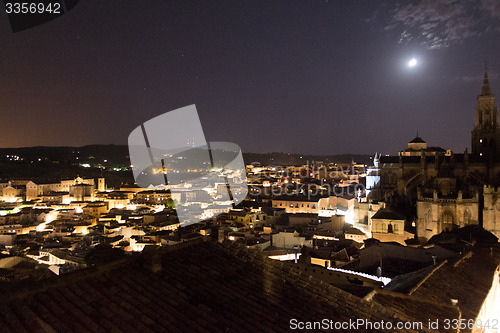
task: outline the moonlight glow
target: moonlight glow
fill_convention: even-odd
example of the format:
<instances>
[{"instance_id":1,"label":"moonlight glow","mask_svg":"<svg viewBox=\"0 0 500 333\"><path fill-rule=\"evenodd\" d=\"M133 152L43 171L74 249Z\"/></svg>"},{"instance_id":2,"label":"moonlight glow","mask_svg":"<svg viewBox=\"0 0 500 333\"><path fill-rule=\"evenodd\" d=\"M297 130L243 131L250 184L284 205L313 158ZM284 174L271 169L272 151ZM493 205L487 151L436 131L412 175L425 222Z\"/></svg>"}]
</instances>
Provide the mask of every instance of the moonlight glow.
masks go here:
<instances>
[{"instance_id":1,"label":"moonlight glow","mask_svg":"<svg viewBox=\"0 0 500 333\"><path fill-rule=\"evenodd\" d=\"M417 64L417 60L414 58L413 58L408 62L408 66L411 67L415 67Z\"/></svg>"}]
</instances>

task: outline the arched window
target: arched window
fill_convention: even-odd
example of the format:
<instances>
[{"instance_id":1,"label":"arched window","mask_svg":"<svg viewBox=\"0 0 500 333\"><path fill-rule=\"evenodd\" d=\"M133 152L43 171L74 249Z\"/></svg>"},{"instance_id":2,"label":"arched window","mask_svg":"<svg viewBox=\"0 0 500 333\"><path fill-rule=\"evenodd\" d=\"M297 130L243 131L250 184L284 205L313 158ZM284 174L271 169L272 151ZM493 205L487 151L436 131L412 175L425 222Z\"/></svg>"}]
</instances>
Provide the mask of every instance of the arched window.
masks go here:
<instances>
[{"instance_id":1,"label":"arched window","mask_svg":"<svg viewBox=\"0 0 500 333\"><path fill-rule=\"evenodd\" d=\"M440 184L440 188L442 195L446 196L450 194L451 192L451 183L448 181L444 181Z\"/></svg>"},{"instance_id":2,"label":"arched window","mask_svg":"<svg viewBox=\"0 0 500 333\"><path fill-rule=\"evenodd\" d=\"M453 214L452 216L451 212L448 211L443 214L442 219L443 223L450 224L454 223L453 222Z\"/></svg>"},{"instance_id":3,"label":"arched window","mask_svg":"<svg viewBox=\"0 0 500 333\"><path fill-rule=\"evenodd\" d=\"M387 233L393 233L393 227L392 223L390 223L388 224Z\"/></svg>"},{"instance_id":4,"label":"arched window","mask_svg":"<svg viewBox=\"0 0 500 333\"><path fill-rule=\"evenodd\" d=\"M449 211L447 211L443 213L442 218L443 230L447 230L451 231L453 228L454 221L453 214Z\"/></svg>"},{"instance_id":5,"label":"arched window","mask_svg":"<svg viewBox=\"0 0 500 333\"><path fill-rule=\"evenodd\" d=\"M468 224L470 224L471 220L471 214L469 210L467 208L464 212L464 218L463 220L465 225Z\"/></svg>"}]
</instances>

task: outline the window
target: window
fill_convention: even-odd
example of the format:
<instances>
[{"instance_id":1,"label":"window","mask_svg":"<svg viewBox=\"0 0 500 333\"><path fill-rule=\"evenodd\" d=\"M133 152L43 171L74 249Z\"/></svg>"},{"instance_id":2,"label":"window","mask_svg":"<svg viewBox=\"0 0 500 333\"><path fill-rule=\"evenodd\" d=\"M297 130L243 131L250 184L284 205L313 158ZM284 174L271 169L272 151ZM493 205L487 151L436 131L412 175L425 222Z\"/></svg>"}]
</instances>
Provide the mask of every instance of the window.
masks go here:
<instances>
[{"instance_id":1,"label":"window","mask_svg":"<svg viewBox=\"0 0 500 333\"><path fill-rule=\"evenodd\" d=\"M452 224L453 222L453 215L449 212L445 212L442 217L442 219L443 223L448 224Z\"/></svg>"},{"instance_id":2,"label":"window","mask_svg":"<svg viewBox=\"0 0 500 333\"><path fill-rule=\"evenodd\" d=\"M471 214L469 210L467 208L464 212L464 224L469 224L471 221Z\"/></svg>"},{"instance_id":3,"label":"window","mask_svg":"<svg viewBox=\"0 0 500 333\"><path fill-rule=\"evenodd\" d=\"M448 181L444 181L440 184L440 188L442 195L446 196L450 194L451 192L451 183Z\"/></svg>"},{"instance_id":4,"label":"window","mask_svg":"<svg viewBox=\"0 0 500 333\"><path fill-rule=\"evenodd\" d=\"M451 212L447 211L442 215L442 229L451 231L453 228L454 224L454 220L453 215Z\"/></svg>"}]
</instances>

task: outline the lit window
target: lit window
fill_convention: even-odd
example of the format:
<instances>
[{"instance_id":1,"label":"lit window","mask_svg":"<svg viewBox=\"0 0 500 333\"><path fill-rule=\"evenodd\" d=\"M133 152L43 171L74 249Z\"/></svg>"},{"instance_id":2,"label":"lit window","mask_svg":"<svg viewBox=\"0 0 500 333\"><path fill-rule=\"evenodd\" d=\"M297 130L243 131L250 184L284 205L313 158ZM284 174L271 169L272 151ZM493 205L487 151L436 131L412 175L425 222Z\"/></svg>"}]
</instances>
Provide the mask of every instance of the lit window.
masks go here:
<instances>
[{"instance_id":1,"label":"lit window","mask_svg":"<svg viewBox=\"0 0 500 333\"><path fill-rule=\"evenodd\" d=\"M453 215L449 212L445 212L442 217L442 219L443 223L448 224L452 224L453 222Z\"/></svg>"}]
</instances>

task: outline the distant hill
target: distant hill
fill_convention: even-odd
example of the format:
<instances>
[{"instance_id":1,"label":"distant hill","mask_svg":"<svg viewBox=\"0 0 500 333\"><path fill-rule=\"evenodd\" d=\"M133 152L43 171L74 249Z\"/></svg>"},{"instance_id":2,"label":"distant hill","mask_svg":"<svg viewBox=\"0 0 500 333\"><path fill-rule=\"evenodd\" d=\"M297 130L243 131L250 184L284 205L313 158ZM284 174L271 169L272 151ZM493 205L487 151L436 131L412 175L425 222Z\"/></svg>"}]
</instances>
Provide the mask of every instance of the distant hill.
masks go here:
<instances>
[{"instance_id":1,"label":"distant hill","mask_svg":"<svg viewBox=\"0 0 500 333\"><path fill-rule=\"evenodd\" d=\"M131 171L122 168L130 165L127 146L121 145L90 145L81 147L48 147L44 146L16 148L0 148L0 183L13 179L31 179L42 182L63 179L70 179L78 176L89 178L105 177L110 186L119 186L123 183L133 183L133 176Z\"/></svg>"},{"instance_id":2,"label":"distant hill","mask_svg":"<svg viewBox=\"0 0 500 333\"><path fill-rule=\"evenodd\" d=\"M266 165L281 165L285 166L290 165L301 165L314 162L322 161L325 163L350 163L353 161L369 165L371 164L370 155L349 154L333 155L307 155L283 153L268 153L264 154L252 153L244 153L244 159L246 164L250 164L256 162Z\"/></svg>"},{"instance_id":3,"label":"distant hill","mask_svg":"<svg viewBox=\"0 0 500 333\"><path fill-rule=\"evenodd\" d=\"M12 179L23 179L28 178L43 181L80 176L85 177L106 177L114 186L118 186L122 183L133 183L132 173L129 168L130 164L128 146L122 145L89 145L80 147L48 147L44 146L16 148L0 148L0 182ZM292 165L301 165L318 161L326 163L349 163L353 161L369 165L371 161L369 155L344 154L340 155L306 155L282 153L267 153L263 154L253 153L243 153L245 163L248 164L256 162L265 165L285 166Z\"/></svg>"},{"instance_id":4,"label":"distant hill","mask_svg":"<svg viewBox=\"0 0 500 333\"><path fill-rule=\"evenodd\" d=\"M129 165L128 147L124 145L86 145L88 146L76 147L69 147L65 146L61 147L50 147L44 146L13 148L0 148L0 160L6 159L6 155L16 155L22 157L25 161L30 160L36 161L41 158L46 160L63 162L66 161L79 161L79 163L94 162L102 163L106 160L113 164L122 165Z\"/></svg>"},{"instance_id":5,"label":"distant hill","mask_svg":"<svg viewBox=\"0 0 500 333\"><path fill-rule=\"evenodd\" d=\"M7 155L13 155L22 157L26 161L36 161L39 159L53 161L87 163L91 162L125 166L130 164L128 147L125 145L89 145L80 147L49 147L45 146L14 148L0 148L0 161L8 160ZM292 165L300 165L315 161L322 161L326 163L349 163L354 160L355 162L367 164L371 163L370 155L351 154L331 155L306 155L277 152L271 153L244 153L244 159L247 164L255 162L267 165L275 164Z\"/></svg>"}]
</instances>

